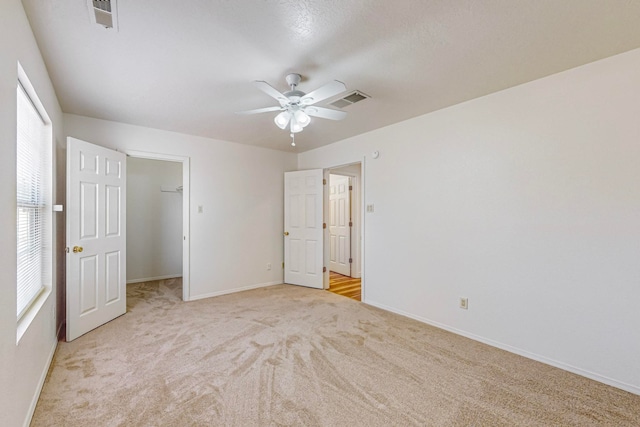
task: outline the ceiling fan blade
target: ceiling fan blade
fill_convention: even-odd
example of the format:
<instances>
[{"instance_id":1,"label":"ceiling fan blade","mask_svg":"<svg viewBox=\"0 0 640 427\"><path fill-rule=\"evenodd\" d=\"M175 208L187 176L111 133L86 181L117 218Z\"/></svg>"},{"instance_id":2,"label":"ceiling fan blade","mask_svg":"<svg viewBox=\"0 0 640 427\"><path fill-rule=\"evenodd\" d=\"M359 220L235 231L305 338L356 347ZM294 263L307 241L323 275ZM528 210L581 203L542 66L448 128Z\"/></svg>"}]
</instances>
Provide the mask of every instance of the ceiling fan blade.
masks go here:
<instances>
[{"instance_id":1,"label":"ceiling fan blade","mask_svg":"<svg viewBox=\"0 0 640 427\"><path fill-rule=\"evenodd\" d=\"M324 100L340 93L346 91L346 87L344 83L335 80L317 89L302 97L300 101L301 104L311 105Z\"/></svg>"},{"instance_id":2,"label":"ceiling fan blade","mask_svg":"<svg viewBox=\"0 0 640 427\"><path fill-rule=\"evenodd\" d=\"M255 114L274 111L278 111L282 110L282 107L278 106L275 106L271 107L267 107L263 108L244 111L238 112L236 112L236 114L245 115Z\"/></svg>"},{"instance_id":3,"label":"ceiling fan blade","mask_svg":"<svg viewBox=\"0 0 640 427\"><path fill-rule=\"evenodd\" d=\"M289 102L286 96L273 87L265 81L253 81L254 85L268 95L279 101L281 105L285 105Z\"/></svg>"},{"instance_id":4,"label":"ceiling fan blade","mask_svg":"<svg viewBox=\"0 0 640 427\"><path fill-rule=\"evenodd\" d=\"M345 118L347 114L346 112L325 108L321 107L311 106L304 109L305 113L310 116L316 117L333 120L341 120Z\"/></svg>"}]
</instances>

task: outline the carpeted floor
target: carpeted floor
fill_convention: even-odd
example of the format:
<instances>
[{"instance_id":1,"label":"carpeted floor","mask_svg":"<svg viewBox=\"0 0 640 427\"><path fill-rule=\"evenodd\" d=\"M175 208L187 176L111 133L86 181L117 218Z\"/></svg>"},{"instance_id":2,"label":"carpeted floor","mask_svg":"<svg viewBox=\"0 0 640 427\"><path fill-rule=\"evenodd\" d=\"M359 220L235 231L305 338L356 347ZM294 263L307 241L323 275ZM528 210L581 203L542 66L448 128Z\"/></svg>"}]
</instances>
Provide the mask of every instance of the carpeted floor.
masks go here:
<instances>
[{"instance_id":1,"label":"carpeted floor","mask_svg":"<svg viewBox=\"0 0 640 427\"><path fill-rule=\"evenodd\" d=\"M292 286L281 285L187 303L182 302L179 280L129 285L127 314L70 343L60 343L33 418L32 426L452 426L640 426L640 397L485 345L328 292Z\"/></svg>"}]
</instances>

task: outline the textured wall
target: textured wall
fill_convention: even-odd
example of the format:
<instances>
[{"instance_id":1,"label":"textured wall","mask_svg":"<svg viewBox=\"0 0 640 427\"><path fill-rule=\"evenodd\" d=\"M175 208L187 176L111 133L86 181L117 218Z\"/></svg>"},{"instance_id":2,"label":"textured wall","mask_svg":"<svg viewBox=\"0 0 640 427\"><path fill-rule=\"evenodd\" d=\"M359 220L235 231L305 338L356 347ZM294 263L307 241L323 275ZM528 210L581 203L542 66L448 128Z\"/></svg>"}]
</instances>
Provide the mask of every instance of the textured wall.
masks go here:
<instances>
[{"instance_id":1,"label":"textured wall","mask_svg":"<svg viewBox=\"0 0 640 427\"><path fill-rule=\"evenodd\" d=\"M378 305L626 389L640 394L640 346L638 302L640 298L640 143L639 103L640 50L635 50L298 155L300 169L327 167L365 159L365 204L374 204L375 212L365 214L364 296L367 303ZM469 310L458 309L459 297L469 298ZM373 150L380 150L379 160L371 157Z\"/></svg>"},{"instance_id":2,"label":"textured wall","mask_svg":"<svg viewBox=\"0 0 640 427\"><path fill-rule=\"evenodd\" d=\"M24 425L33 410L56 343L56 297L62 296L57 287L58 279L62 273L60 268L55 269L51 292L17 345L16 342L17 323L16 318L16 148L16 93L18 60L22 66L52 122L55 143L62 142L62 113L20 1L16 0L3 0L0 4L0 149L2 153L0 159L0 205L4 206L0 211L0 269L3 273L0 295L0 409L3 425L12 426ZM63 235L62 229L57 234L54 226L54 241ZM54 258L53 262L64 262L64 255ZM54 219L55 226L61 224Z\"/></svg>"},{"instance_id":3,"label":"textured wall","mask_svg":"<svg viewBox=\"0 0 640 427\"><path fill-rule=\"evenodd\" d=\"M167 187L177 188L182 185L182 163L176 162L127 157L127 282L145 279L182 276L183 223L182 218L183 194L175 192L162 192L160 188Z\"/></svg>"},{"instance_id":4,"label":"textured wall","mask_svg":"<svg viewBox=\"0 0 640 427\"><path fill-rule=\"evenodd\" d=\"M199 137L65 114L65 131L67 135L121 151L137 151L190 157L190 233L187 237L191 255L189 268L191 300L268 284L282 282L283 273L280 267L283 259L283 173L296 168L296 154L288 153ZM265 269L267 262L274 267L270 270ZM202 213L197 210L201 205Z\"/></svg>"}]
</instances>

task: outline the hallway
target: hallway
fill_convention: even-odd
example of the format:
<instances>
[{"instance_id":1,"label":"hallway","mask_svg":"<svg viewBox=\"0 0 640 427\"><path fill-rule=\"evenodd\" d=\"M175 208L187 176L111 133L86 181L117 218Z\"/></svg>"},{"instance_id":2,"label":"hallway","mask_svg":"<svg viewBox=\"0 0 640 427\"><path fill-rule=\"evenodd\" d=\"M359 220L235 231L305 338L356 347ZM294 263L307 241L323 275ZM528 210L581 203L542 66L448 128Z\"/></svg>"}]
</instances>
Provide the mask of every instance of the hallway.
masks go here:
<instances>
[{"instance_id":1,"label":"hallway","mask_svg":"<svg viewBox=\"0 0 640 427\"><path fill-rule=\"evenodd\" d=\"M332 271L330 273L330 286L329 291L337 294L351 298L358 301L361 301L361 279L342 275Z\"/></svg>"}]
</instances>

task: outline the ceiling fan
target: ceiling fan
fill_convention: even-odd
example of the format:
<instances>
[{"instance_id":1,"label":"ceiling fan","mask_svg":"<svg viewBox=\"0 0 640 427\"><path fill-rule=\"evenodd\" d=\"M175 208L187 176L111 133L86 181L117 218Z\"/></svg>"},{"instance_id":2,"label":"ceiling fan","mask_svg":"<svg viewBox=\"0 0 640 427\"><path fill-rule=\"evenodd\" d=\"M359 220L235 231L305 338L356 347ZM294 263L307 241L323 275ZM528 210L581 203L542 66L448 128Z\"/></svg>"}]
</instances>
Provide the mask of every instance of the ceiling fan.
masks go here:
<instances>
[{"instance_id":1,"label":"ceiling fan","mask_svg":"<svg viewBox=\"0 0 640 427\"><path fill-rule=\"evenodd\" d=\"M346 86L342 82L335 80L307 94L296 89L301 80L301 75L293 73L286 76L286 80L291 90L282 93L264 81L254 81L255 86L278 101L280 105L276 106L244 111L236 114L252 114L275 111L282 111L273 119L278 128L285 129L289 124L291 133L301 132L311 121L310 117L316 117L333 120L341 120L346 116L346 112L316 106L317 103L346 91Z\"/></svg>"}]
</instances>

